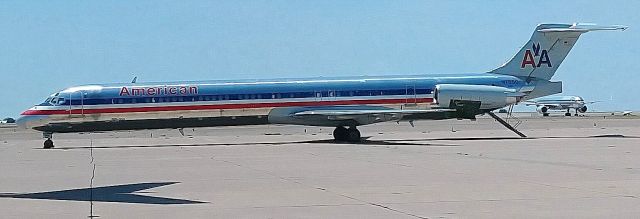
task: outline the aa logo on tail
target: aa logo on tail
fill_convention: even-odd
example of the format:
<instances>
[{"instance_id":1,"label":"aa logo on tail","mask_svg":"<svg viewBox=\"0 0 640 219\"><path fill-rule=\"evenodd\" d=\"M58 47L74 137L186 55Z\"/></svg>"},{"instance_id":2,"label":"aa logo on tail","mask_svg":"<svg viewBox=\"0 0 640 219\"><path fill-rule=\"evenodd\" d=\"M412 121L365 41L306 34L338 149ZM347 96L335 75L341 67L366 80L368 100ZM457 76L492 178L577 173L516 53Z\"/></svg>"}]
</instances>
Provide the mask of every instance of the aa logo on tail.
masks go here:
<instances>
[{"instance_id":1,"label":"aa logo on tail","mask_svg":"<svg viewBox=\"0 0 640 219\"><path fill-rule=\"evenodd\" d=\"M540 44L538 43L532 43L532 49L527 49L525 52L523 59L521 63L521 68L525 68L527 65L531 65L534 68L539 67L544 64L548 67L552 67L551 61L550 61L547 50L545 49L540 50ZM533 49L533 54L532 52Z\"/></svg>"}]
</instances>

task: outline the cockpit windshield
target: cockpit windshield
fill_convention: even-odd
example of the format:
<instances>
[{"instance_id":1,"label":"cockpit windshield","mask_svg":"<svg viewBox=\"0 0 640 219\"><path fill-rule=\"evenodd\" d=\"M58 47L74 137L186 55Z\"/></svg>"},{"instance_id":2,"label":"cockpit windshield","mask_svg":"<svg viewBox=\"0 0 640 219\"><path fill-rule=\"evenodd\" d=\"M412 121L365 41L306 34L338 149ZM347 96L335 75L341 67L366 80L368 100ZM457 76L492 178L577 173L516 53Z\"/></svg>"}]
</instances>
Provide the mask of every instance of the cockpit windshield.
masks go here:
<instances>
[{"instance_id":1,"label":"cockpit windshield","mask_svg":"<svg viewBox=\"0 0 640 219\"><path fill-rule=\"evenodd\" d=\"M55 93L48 97L44 102L52 105L64 105L66 103L66 99L63 97L59 97L59 93Z\"/></svg>"}]
</instances>

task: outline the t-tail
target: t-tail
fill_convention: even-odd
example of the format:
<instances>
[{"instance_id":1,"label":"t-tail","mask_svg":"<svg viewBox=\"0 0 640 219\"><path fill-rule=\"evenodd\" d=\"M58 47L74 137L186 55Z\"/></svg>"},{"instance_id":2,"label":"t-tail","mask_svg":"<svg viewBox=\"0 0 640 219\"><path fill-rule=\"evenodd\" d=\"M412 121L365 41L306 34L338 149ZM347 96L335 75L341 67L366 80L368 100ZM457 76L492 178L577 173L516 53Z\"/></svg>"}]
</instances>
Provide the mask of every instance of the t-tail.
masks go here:
<instances>
[{"instance_id":1,"label":"t-tail","mask_svg":"<svg viewBox=\"0 0 640 219\"><path fill-rule=\"evenodd\" d=\"M520 77L528 81L535 80L541 80L549 81L572 48L575 44L581 34L591 31L602 30L624 30L628 27L618 25L604 26L589 24L573 23L575 24L541 24L537 26L530 39L511 60L499 67L489 72L491 73L509 75Z\"/></svg>"}]
</instances>

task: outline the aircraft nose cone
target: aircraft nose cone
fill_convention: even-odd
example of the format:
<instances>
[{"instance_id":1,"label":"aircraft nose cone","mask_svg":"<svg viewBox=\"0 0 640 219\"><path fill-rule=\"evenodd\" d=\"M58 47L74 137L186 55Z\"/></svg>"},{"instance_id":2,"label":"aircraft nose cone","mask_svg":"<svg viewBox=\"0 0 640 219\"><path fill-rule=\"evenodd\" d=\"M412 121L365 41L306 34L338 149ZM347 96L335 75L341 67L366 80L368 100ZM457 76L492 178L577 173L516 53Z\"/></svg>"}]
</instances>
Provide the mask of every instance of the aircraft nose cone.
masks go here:
<instances>
[{"instance_id":1,"label":"aircraft nose cone","mask_svg":"<svg viewBox=\"0 0 640 219\"><path fill-rule=\"evenodd\" d=\"M41 126L45 124L46 124L47 118L44 116L24 115L23 115L16 120L16 126L21 129L31 129L35 127Z\"/></svg>"},{"instance_id":2,"label":"aircraft nose cone","mask_svg":"<svg viewBox=\"0 0 640 219\"><path fill-rule=\"evenodd\" d=\"M26 116L22 116L18 118L15 122L18 128L22 129L26 129L28 128L26 122L27 124L27 118L24 117Z\"/></svg>"}]
</instances>

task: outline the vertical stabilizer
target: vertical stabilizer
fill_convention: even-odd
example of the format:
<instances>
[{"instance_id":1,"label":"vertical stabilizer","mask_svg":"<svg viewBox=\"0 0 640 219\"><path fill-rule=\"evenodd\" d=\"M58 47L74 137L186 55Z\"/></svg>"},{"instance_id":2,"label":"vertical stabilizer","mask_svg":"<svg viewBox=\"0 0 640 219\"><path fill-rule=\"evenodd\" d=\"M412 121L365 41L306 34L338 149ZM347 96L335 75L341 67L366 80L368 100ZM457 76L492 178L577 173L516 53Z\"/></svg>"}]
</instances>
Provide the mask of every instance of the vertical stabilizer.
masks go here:
<instances>
[{"instance_id":1,"label":"vertical stabilizer","mask_svg":"<svg viewBox=\"0 0 640 219\"><path fill-rule=\"evenodd\" d=\"M541 24L537 26L530 39L510 61L500 67L489 72L491 73L509 75L521 77L529 79L535 78L536 79L550 80L571 49L575 44L581 34L591 31L602 30L624 30L628 27L619 25L605 26L601 26L593 24L583 24L576 23L572 24Z\"/></svg>"}]
</instances>

